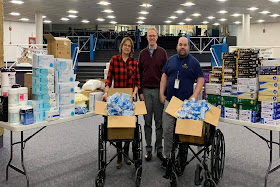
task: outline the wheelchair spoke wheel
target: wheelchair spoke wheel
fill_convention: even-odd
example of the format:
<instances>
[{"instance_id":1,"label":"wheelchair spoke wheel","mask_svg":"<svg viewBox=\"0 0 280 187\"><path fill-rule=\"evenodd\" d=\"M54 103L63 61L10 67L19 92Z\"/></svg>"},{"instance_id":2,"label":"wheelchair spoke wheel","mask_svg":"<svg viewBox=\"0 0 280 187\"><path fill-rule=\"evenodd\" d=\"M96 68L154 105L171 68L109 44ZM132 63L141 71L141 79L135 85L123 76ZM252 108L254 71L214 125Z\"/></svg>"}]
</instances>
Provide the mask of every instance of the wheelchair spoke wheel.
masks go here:
<instances>
[{"instance_id":1,"label":"wheelchair spoke wheel","mask_svg":"<svg viewBox=\"0 0 280 187\"><path fill-rule=\"evenodd\" d=\"M142 165L143 153L142 135L141 125L137 124L135 136L135 139L133 141L133 159L135 162L135 167L136 169Z\"/></svg>"},{"instance_id":2,"label":"wheelchair spoke wheel","mask_svg":"<svg viewBox=\"0 0 280 187\"><path fill-rule=\"evenodd\" d=\"M212 177L215 182L216 183L220 182L219 181L222 177L224 168L225 156L225 143L223 134L219 129L217 130L216 131L212 142L211 157L211 173Z\"/></svg>"},{"instance_id":3,"label":"wheelchair spoke wheel","mask_svg":"<svg viewBox=\"0 0 280 187\"><path fill-rule=\"evenodd\" d=\"M176 174L179 176L181 176L183 174L185 167L186 166L184 166L187 160L188 148L185 144L179 144L179 148L175 163Z\"/></svg>"},{"instance_id":4,"label":"wheelchair spoke wheel","mask_svg":"<svg viewBox=\"0 0 280 187\"><path fill-rule=\"evenodd\" d=\"M96 187L103 187L105 183L106 173L105 175L105 170L99 170L98 174L95 181Z\"/></svg>"},{"instance_id":5,"label":"wheelchair spoke wheel","mask_svg":"<svg viewBox=\"0 0 280 187\"><path fill-rule=\"evenodd\" d=\"M105 155L105 151L106 147L105 147L104 130L104 126L102 123L99 127L99 131L98 148L98 166L99 170L105 169L105 162L106 164Z\"/></svg>"},{"instance_id":6,"label":"wheelchair spoke wheel","mask_svg":"<svg viewBox=\"0 0 280 187\"><path fill-rule=\"evenodd\" d=\"M216 183L211 179L207 179L202 183L202 187L216 187Z\"/></svg>"},{"instance_id":7,"label":"wheelchair spoke wheel","mask_svg":"<svg viewBox=\"0 0 280 187\"><path fill-rule=\"evenodd\" d=\"M178 177L176 173L177 172L172 171L171 175L170 176L170 186L173 187L177 187L178 183Z\"/></svg>"},{"instance_id":8,"label":"wheelchair spoke wheel","mask_svg":"<svg viewBox=\"0 0 280 187\"><path fill-rule=\"evenodd\" d=\"M135 175L135 181L136 187L140 187L142 176L142 166L139 166L141 167L137 168Z\"/></svg>"}]
</instances>

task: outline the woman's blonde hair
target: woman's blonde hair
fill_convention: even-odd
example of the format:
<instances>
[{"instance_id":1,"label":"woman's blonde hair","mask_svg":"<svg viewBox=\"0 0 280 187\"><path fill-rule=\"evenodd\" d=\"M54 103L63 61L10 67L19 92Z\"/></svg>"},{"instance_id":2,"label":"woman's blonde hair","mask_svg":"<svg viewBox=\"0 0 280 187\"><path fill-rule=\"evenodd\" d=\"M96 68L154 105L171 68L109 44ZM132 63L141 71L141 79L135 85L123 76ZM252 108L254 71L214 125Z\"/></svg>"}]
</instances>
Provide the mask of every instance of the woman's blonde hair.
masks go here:
<instances>
[{"instance_id":1,"label":"woman's blonde hair","mask_svg":"<svg viewBox=\"0 0 280 187\"><path fill-rule=\"evenodd\" d=\"M119 54L122 54L122 48L124 44L126 41L130 41L131 45L131 51L129 55L131 58L133 56L134 52L134 44L131 38L129 37L124 37L120 44L119 49Z\"/></svg>"}]
</instances>

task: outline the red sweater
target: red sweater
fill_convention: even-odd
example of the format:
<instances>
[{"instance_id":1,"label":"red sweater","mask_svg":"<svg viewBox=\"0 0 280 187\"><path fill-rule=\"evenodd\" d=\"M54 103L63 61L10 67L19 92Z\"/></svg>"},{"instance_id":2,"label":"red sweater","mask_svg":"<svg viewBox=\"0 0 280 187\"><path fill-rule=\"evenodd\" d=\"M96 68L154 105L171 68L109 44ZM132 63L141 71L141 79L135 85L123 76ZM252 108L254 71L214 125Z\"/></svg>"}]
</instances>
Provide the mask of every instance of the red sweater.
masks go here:
<instances>
[{"instance_id":1,"label":"red sweater","mask_svg":"<svg viewBox=\"0 0 280 187\"><path fill-rule=\"evenodd\" d=\"M157 47L154 51L152 57L150 57L150 53L149 52L148 47L142 50L139 55L139 62L138 60L139 66L140 82L141 88L159 88L160 86L160 82L162 74L162 70L167 60L167 55L166 50L158 46ZM140 91L139 89L139 93L142 93L141 89Z\"/></svg>"}]
</instances>

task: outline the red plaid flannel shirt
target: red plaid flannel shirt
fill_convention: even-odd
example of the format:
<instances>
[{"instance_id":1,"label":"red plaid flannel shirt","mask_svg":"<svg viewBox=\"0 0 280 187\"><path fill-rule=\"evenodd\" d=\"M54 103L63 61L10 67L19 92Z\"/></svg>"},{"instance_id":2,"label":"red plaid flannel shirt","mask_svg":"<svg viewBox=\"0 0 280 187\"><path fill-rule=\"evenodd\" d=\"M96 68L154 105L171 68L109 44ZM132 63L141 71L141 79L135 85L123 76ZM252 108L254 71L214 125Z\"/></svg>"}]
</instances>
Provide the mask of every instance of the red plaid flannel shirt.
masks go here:
<instances>
[{"instance_id":1,"label":"red plaid flannel shirt","mask_svg":"<svg viewBox=\"0 0 280 187\"><path fill-rule=\"evenodd\" d=\"M110 62L110 63L107 80L105 85L111 87L112 84L112 80L114 80L114 88L133 88L133 90L136 86L140 89L140 78L138 65L137 61L133 58L129 57L126 62L124 62L121 55L117 55L119 56L113 56Z\"/></svg>"}]
</instances>

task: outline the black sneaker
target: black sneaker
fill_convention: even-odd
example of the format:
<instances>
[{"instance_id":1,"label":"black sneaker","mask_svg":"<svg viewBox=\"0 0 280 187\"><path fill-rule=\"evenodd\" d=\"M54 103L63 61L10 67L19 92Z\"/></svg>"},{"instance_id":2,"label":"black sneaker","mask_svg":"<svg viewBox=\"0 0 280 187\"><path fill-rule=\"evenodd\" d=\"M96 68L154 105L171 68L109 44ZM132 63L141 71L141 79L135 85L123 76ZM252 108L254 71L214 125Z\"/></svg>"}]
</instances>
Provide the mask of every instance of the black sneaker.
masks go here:
<instances>
[{"instance_id":1,"label":"black sneaker","mask_svg":"<svg viewBox=\"0 0 280 187\"><path fill-rule=\"evenodd\" d=\"M160 160L161 161L163 162L165 159L165 158L162 152L158 152L157 155L157 156Z\"/></svg>"},{"instance_id":2,"label":"black sneaker","mask_svg":"<svg viewBox=\"0 0 280 187\"><path fill-rule=\"evenodd\" d=\"M165 157L161 165L161 168L166 169L168 161L167 157L166 159Z\"/></svg>"},{"instance_id":3,"label":"black sneaker","mask_svg":"<svg viewBox=\"0 0 280 187\"><path fill-rule=\"evenodd\" d=\"M151 151L147 151L146 156L145 154L145 159L146 161L150 161L152 157L152 152Z\"/></svg>"}]
</instances>

